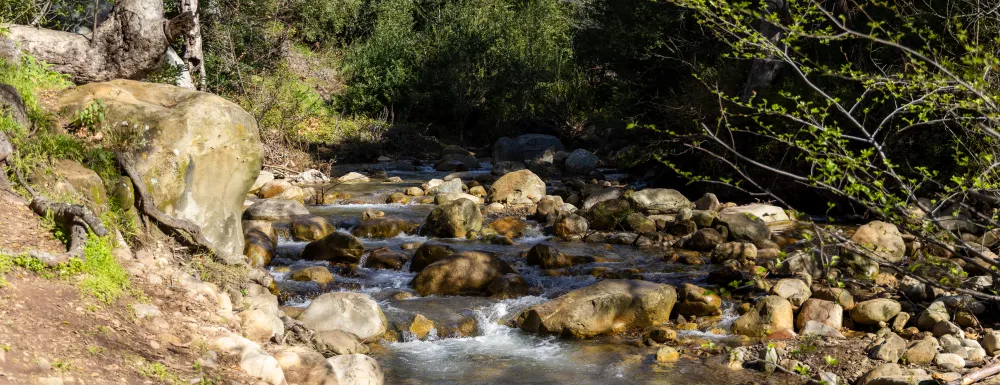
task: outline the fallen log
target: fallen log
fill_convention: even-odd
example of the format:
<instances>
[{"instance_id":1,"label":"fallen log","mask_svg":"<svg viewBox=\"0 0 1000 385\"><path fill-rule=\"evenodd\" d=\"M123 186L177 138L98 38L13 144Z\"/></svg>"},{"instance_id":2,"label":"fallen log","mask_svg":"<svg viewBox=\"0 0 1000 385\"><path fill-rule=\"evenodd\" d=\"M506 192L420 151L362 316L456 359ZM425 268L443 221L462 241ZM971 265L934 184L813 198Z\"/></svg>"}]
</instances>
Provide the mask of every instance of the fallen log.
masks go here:
<instances>
[{"instance_id":1,"label":"fallen log","mask_svg":"<svg viewBox=\"0 0 1000 385\"><path fill-rule=\"evenodd\" d=\"M106 81L119 78L134 79L140 78L157 67L171 42L195 29L197 20L191 12L184 12L170 20L164 19L163 0L118 0L107 19L93 31L92 36L15 24L0 25L8 31L7 39L15 43L20 49L36 58L52 65L54 70L70 75L77 84ZM0 57L16 57L19 52L0 52ZM0 44L0 47L14 47L9 44Z\"/></svg>"},{"instance_id":2,"label":"fallen log","mask_svg":"<svg viewBox=\"0 0 1000 385\"><path fill-rule=\"evenodd\" d=\"M985 366L979 369L969 373L957 380L949 382L945 385L970 385L987 378L991 377L1000 373L1000 361L998 361Z\"/></svg>"}]
</instances>

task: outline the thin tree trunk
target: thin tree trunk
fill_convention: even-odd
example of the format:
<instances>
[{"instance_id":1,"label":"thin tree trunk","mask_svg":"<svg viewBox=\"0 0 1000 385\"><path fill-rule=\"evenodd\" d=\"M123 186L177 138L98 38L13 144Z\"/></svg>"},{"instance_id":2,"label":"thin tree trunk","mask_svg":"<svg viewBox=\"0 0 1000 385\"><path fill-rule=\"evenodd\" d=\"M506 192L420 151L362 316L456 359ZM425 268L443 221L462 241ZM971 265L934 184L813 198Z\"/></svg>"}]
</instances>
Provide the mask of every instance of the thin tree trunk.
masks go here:
<instances>
[{"instance_id":1,"label":"thin tree trunk","mask_svg":"<svg viewBox=\"0 0 1000 385\"><path fill-rule=\"evenodd\" d=\"M12 24L2 26L9 29L9 39L20 45L21 50L53 66L54 70L70 75L75 83L99 82L118 78L137 79L156 68L169 45L176 38L191 31L195 26L194 14L185 12L171 20L164 19L162 0L119 0L108 19L99 25L90 38L79 34Z\"/></svg>"},{"instance_id":2,"label":"thin tree trunk","mask_svg":"<svg viewBox=\"0 0 1000 385\"><path fill-rule=\"evenodd\" d=\"M198 89L206 89L206 77L204 73L204 67L202 43L202 38L200 32L200 22L198 14L198 0L181 0L181 12L191 13L194 18L194 26L188 33L185 44L184 58L188 65L188 69L191 76L197 79L198 85Z\"/></svg>"}]
</instances>

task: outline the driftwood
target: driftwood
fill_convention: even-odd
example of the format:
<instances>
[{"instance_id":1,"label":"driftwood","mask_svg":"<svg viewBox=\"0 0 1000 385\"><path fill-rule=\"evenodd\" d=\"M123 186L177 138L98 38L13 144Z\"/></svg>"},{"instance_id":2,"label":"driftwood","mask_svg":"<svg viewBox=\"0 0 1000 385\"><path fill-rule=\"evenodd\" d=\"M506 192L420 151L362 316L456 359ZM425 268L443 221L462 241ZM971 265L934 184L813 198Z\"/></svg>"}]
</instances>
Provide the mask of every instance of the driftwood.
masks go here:
<instances>
[{"instance_id":1,"label":"driftwood","mask_svg":"<svg viewBox=\"0 0 1000 385\"><path fill-rule=\"evenodd\" d=\"M135 79L140 78L157 67L171 42L195 29L196 18L191 12L185 12L170 20L165 20L162 0L118 0L108 18L95 29L92 36L15 24L0 25L9 30L8 38L19 45L24 52L52 65L54 70L70 75L75 83L101 82L119 78ZM0 57L16 56L16 53L0 52ZM0 44L0 47L9 47L9 44Z\"/></svg>"},{"instance_id":2,"label":"driftwood","mask_svg":"<svg viewBox=\"0 0 1000 385\"><path fill-rule=\"evenodd\" d=\"M970 385L982 380L998 374L1000 371L1000 361L988 365L982 368L969 373L957 380L946 383L946 385Z\"/></svg>"}]
</instances>

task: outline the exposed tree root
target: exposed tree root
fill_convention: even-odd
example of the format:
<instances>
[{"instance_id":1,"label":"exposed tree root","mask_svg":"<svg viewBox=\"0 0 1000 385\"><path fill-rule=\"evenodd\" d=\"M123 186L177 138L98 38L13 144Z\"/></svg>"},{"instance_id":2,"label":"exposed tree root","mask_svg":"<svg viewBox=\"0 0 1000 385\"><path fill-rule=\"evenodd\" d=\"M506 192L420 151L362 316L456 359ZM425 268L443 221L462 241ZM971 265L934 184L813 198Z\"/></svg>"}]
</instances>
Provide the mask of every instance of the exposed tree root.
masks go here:
<instances>
[{"instance_id":1,"label":"exposed tree root","mask_svg":"<svg viewBox=\"0 0 1000 385\"><path fill-rule=\"evenodd\" d=\"M19 171L13 169L18 181L28 192L33 197L28 207L39 216L45 218L51 215L54 221L69 231L70 235L70 242L67 257L53 256L43 252L37 252L45 255L34 256L45 263L56 260L63 262L70 257L84 258L84 247L88 234L88 230L99 236L104 236L109 233L100 220L86 206L54 202L33 190L27 183Z\"/></svg>"}]
</instances>

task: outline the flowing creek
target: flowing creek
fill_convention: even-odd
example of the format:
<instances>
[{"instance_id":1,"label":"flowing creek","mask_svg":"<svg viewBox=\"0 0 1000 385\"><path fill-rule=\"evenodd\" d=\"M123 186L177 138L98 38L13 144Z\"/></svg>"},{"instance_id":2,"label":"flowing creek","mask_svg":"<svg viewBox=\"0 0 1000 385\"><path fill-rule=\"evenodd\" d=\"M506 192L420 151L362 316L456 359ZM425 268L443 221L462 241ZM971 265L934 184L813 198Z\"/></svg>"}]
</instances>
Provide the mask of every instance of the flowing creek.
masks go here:
<instances>
[{"instance_id":1,"label":"flowing creek","mask_svg":"<svg viewBox=\"0 0 1000 385\"><path fill-rule=\"evenodd\" d=\"M671 365L658 365L647 347L639 347L611 337L582 341L530 334L508 325L521 310L574 289L595 283L599 279L587 273L598 266L617 271L635 268L643 280L678 285L684 283L704 284L707 272L704 268L662 261L662 249L644 250L630 246L558 241L545 236L537 223L528 221L532 228L512 245L494 245L487 242L461 239L443 239L459 250L473 250L495 254L515 266L532 287L540 288L538 295L509 300L496 300L483 297L409 297L396 295L408 289L410 280L417 274L410 273L407 265L400 271L330 267L336 281L324 288L317 284L287 280L288 272L308 265L327 265L323 262L295 260L306 244L288 239L288 223L277 224L281 236L276 257L270 268L284 294L285 305L304 307L316 296L326 291L354 291L369 294L378 301L390 322L419 313L434 321L435 325L475 325L471 335L458 336L437 330L423 340L404 335L402 341L389 343L371 353L382 365L388 384L707 384L732 383L731 374L722 367L712 367L686 359ZM372 208L384 212L386 216L422 223L434 206L423 204L384 204L385 197L406 187L417 186L433 178L443 178L447 173L430 170L400 171L389 169L387 175L402 177L403 183L363 183L339 185L333 190L349 193L353 202L368 202L308 207L312 214L323 216L341 231L347 232L360 221L363 210ZM526 265L520 254L539 242L549 242L567 254L599 257L599 262L573 267L580 275L552 277L542 275L539 268ZM680 331L679 338L724 344L728 337L718 331L726 330L736 317L734 306L727 303L724 315L700 330ZM367 250L384 247L399 251L404 244L429 241L427 237L406 234L390 239L362 239ZM354 170L378 165L358 165Z\"/></svg>"}]
</instances>

